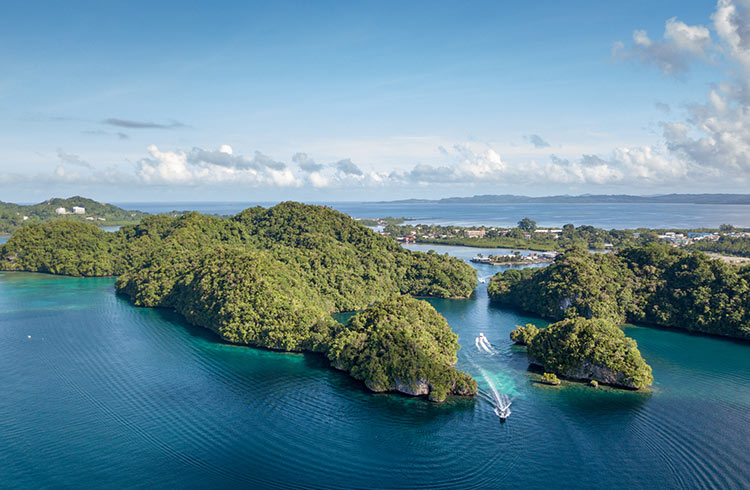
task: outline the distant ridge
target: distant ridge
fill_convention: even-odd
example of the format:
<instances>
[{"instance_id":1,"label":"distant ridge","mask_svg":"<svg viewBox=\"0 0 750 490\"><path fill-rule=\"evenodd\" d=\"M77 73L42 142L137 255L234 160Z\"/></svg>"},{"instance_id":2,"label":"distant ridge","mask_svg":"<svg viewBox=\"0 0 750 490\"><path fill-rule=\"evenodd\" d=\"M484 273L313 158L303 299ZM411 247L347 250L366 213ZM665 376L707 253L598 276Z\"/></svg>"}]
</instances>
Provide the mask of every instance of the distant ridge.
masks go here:
<instances>
[{"instance_id":1,"label":"distant ridge","mask_svg":"<svg viewBox=\"0 0 750 490\"><path fill-rule=\"evenodd\" d=\"M392 201L386 201L393 203L484 203L490 204L529 203L666 203L699 204L723 204L750 205L750 194L671 194L642 196L628 195L602 195L584 194L575 196L563 195L536 197L513 195L477 195L470 197L452 197L435 200L423 199L411 199Z\"/></svg>"}]
</instances>

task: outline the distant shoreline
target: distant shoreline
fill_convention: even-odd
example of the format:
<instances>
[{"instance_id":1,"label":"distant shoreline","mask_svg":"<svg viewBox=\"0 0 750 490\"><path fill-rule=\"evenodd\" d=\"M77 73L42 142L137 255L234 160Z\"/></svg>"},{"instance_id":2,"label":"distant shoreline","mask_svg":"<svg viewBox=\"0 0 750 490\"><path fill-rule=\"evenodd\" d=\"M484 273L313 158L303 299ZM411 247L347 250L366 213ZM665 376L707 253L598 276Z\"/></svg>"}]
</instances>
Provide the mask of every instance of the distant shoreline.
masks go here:
<instances>
[{"instance_id":1,"label":"distant shoreline","mask_svg":"<svg viewBox=\"0 0 750 490\"><path fill-rule=\"evenodd\" d=\"M450 197L438 199L411 199L377 202L384 204L388 203L457 204L521 204L544 203L599 204L683 204L706 205L750 205L750 194L674 194L641 196L621 194L619 195L579 195L575 196L567 195L543 196L538 197L515 195L477 195L469 197Z\"/></svg>"}]
</instances>

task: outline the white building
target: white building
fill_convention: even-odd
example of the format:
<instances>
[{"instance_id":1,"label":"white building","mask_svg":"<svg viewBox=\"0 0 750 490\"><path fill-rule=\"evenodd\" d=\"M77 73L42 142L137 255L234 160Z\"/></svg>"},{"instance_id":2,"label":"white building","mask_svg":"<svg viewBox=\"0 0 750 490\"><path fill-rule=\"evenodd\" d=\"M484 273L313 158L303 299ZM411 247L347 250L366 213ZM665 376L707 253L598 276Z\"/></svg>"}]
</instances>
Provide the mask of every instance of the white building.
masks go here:
<instances>
[{"instance_id":1,"label":"white building","mask_svg":"<svg viewBox=\"0 0 750 490\"><path fill-rule=\"evenodd\" d=\"M66 208L62 207L58 207L60 208L56 208L55 213L59 215L62 215L67 214Z\"/></svg>"},{"instance_id":2,"label":"white building","mask_svg":"<svg viewBox=\"0 0 750 490\"><path fill-rule=\"evenodd\" d=\"M81 215L85 214L85 207L73 206L73 213L76 214Z\"/></svg>"}]
</instances>

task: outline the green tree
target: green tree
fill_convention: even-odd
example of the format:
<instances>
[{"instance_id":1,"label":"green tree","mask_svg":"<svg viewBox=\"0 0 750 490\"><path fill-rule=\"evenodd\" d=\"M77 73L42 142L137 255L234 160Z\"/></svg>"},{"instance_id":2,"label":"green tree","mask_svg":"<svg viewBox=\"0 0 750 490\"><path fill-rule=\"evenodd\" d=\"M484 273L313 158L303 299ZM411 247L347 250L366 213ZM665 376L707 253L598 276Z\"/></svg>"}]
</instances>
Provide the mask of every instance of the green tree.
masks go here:
<instances>
[{"instance_id":1,"label":"green tree","mask_svg":"<svg viewBox=\"0 0 750 490\"><path fill-rule=\"evenodd\" d=\"M572 378L589 380L593 379L600 383L639 389L650 385L653 381L652 371L639 352L636 341L625 336L622 330L609 321L601 319L586 319L578 317L563 320L540 330L531 340L528 347L528 356L534 363L543 367L547 372Z\"/></svg>"},{"instance_id":2,"label":"green tree","mask_svg":"<svg viewBox=\"0 0 750 490\"><path fill-rule=\"evenodd\" d=\"M394 295L370 307L352 317L346 326L337 333L328 352L328 357L337 368L348 371L352 376L365 382L366 386L374 391L403 391L414 394L424 390L433 401L443 401L449 393L466 395L478 392L476 382L468 375L453 368L457 361L458 337L451 330L445 319L427 302L402 295Z\"/></svg>"},{"instance_id":3,"label":"green tree","mask_svg":"<svg viewBox=\"0 0 750 490\"><path fill-rule=\"evenodd\" d=\"M536 230L536 222L527 217L524 218L518 222L518 228L524 231L528 232L532 232Z\"/></svg>"},{"instance_id":4,"label":"green tree","mask_svg":"<svg viewBox=\"0 0 750 490\"><path fill-rule=\"evenodd\" d=\"M0 267L5 270L26 270L80 276L117 275L116 290L140 306L174 308L192 323L213 330L230 342L289 351L329 351L338 326L331 318L330 313L361 310L399 294L440 297L468 297L476 287L476 271L463 261L442 254L412 252L338 212L324 207L285 202L268 209L252 207L228 219L188 212L177 216L149 216L136 225L126 226L114 233L105 233L92 224L62 220L21 227L0 250ZM441 349L448 353L458 344L446 321L426 303L400 299L392 304L391 314L416 322L424 321L426 330L434 333L436 345L408 343L392 349L404 348L393 366L411 367L410 349L418 347L431 355ZM441 371L431 371L432 399L440 400L451 392L471 394L472 379L447 366ZM386 321L369 329L376 340L391 330ZM430 340L420 334L419 342Z\"/></svg>"}]
</instances>

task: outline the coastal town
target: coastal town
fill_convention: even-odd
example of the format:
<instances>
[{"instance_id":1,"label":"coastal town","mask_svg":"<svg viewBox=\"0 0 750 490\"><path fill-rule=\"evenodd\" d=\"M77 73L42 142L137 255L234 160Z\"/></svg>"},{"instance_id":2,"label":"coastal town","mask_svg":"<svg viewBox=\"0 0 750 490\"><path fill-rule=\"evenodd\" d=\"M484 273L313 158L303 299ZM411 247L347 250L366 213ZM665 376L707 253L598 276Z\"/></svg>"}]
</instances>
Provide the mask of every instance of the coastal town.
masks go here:
<instances>
[{"instance_id":1,"label":"coastal town","mask_svg":"<svg viewBox=\"0 0 750 490\"><path fill-rule=\"evenodd\" d=\"M491 255L487 257L477 257L477 262L499 264L545 263L553 260L552 252L560 252L571 247L579 247L597 251L613 251L654 242L666 243L672 247L704 251L731 263L742 264L748 262L740 258L750 258L750 229L738 228L724 223L715 229L673 230L640 228L627 230L607 230L591 226L567 224L559 228L551 227L537 227L536 222L528 218L521 219L516 227L435 225L431 224L410 224L406 217L399 220L391 218L387 220L373 220L377 232L405 244L434 244L483 248L502 248L512 250L523 250L536 252L528 255L512 253Z\"/></svg>"},{"instance_id":2,"label":"coastal town","mask_svg":"<svg viewBox=\"0 0 750 490\"><path fill-rule=\"evenodd\" d=\"M514 265L541 264L553 262L559 252L542 252L540 253L534 252L524 255L519 251L515 251L507 254L493 254L486 256L479 254L471 259L470 262L484 264L501 266Z\"/></svg>"},{"instance_id":3,"label":"coastal town","mask_svg":"<svg viewBox=\"0 0 750 490\"><path fill-rule=\"evenodd\" d=\"M55 209L55 214L61 216L73 214L74 215L78 215L85 216L85 219L89 221L106 221L106 218L102 217L86 216L86 207L77 206L73 206L71 211L68 210L64 207L59 207Z\"/></svg>"}]
</instances>

